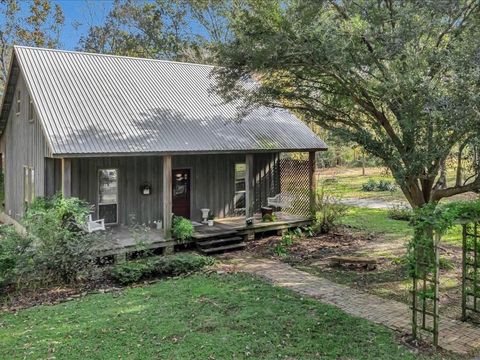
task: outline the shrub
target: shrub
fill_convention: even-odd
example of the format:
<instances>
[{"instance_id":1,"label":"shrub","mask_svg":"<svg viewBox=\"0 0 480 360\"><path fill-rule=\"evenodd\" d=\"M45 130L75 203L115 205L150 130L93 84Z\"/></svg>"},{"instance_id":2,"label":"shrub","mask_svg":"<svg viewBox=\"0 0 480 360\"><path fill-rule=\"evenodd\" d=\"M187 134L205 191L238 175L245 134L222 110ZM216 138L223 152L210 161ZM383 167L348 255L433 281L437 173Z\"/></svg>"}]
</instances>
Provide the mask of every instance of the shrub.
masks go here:
<instances>
[{"instance_id":1,"label":"shrub","mask_svg":"<svg viewBox=\"0 0 480 360\"><path fill-rule=\"evenodd\" d=\"M410 221L412 217L413 213L412 209L406 205L399 204L401 205L393 205L388 211L387 216L392 219L397 220L406 221Z\"/></svg>"},{"instance_id":2,"label":"shrub","mask_svg":"<svg viewBox=\"0 0 480 360\"><path fill-rule=\"evenodd\" d=\"M366 192L371 192L376 190L377 186L377 184L375 180L371 179L369 179L366 183L362 184L362 190Z\"/></svg>"},{"instance_id":3,"label":"shrub","mask_svg":"<svg viewBox=\"0 0 480 360\"><path fill-rule=\"evenodd\" d=\"M294 243L295 239L300 238L303 234L302 230L300 228L296 228L292 230L289 230L285 233L283 234L280 242L276 244L275 248L274 246L274 251L277 255L282 256L286 256L288 253L288 248L290 248Z\"/></svg>"},{"instance_id":4,"label":"shrub","mask_svg":"<svg viewBox=\"0 0 480 360\"><path fill-rule=\"evenodd\" d=\"M12 226L0 226L0 289L14 281L18 275L20 275L26 268L28 260L30 257L29 251L31 251L31 238L26 236L20 236Z\"/></svg>"},{"instance_id":5,"label":"shrub","mask_svg":"<svg viewBox=\"0 0 480 360\"><path fill-rule=\"evenodd\" d=\"M172 235L178 240L182 242L184 242L191 238L193 234L194 230L193 224L187 219L183 217L179 216L174 216L172 220Z\"/></svg>"},{"instance_id":6,"label":"shrub","mask_svg":"<svg viewBox=\"0 0 480 360\"><path fill-rule=\"evenodd\" d=\"M24 217L23 221L28 231L34 238L34 255L32 259L31 278L43 282L48 281L68 283L77 280L81 275L92 275L94 259L93 246L99 235L85 233L83 229L86 217L90 212L89 204L76 198L67 198L57 195L50 198L38 198L31 204Z\"/></svg>"},{"instance_id":7,"label":"shrub","mask_svg":"<svg viewBox=\"0 0 480 360\"><path fill-rule=\"evenodd\" d=\"M390 181L386 180L380 180L377 185L377 191L395 191L396 187L395 184Z\"/></svg>"},{"instance_id":8,"label":"shrub","mask_svg":"<svg viewBox=\"0 0 480 360\"><path fill-rule=\"evenodd\" d=\"M366 192L379 191L395 191L396 187L396 185L390 181L386 180L381 180L377 182L373 179L369 179L366 183L362 184L362 190Z\"/></svg>"},{"instance_id":9,"label":"shrub","mask_svg":"<svg viewBox=\"0 0 480 360\"><path fill-rule=\"evenodd\" d=\"M316 206L317 206L316 213L316 217L312 228L314 232L323 234L328 233L337 226L341 219L346 213L348 209L347 205L342 204L335 198L326 194L325 193L323 187L319 193L317 193Z\"/></svg>"},{"instance_id":10,"label":"shrub","mask_svg":"<svg viewBox=\"0 0 480 360\"><path fill-rule=\"evenodd\" d=\"M111 271L111 276L117 281L125 285L134 283L146 278L158 276L175 276L201 270L203 267L214 264L213 258L191 253L169 255L152 258L145 258L138 260L115 264Z\"/></svg>"},{"instance_id":11,"label":"shrub","mask_svg":"<svg viewBox=\"0 0 480 360\"><path fill-rule=\"evenodd\" d=\"M125 285L137 282L141 279L145 277L151 276L154 272L155 268L155 262L150 258L142 258L141 260L131 261L118 263L112 268L110 273L113 278L120 283Z\"/></svg>"},{"instance_id":12,"label":"shrub","mask_svg":"<svg viewBox=\"0 0 480 360\"><path fill-rule=\"evenodd\" d=\"M272 213L273 214L265 214L262 218L262 222L273 222L277 221L277 217L276 214Z\"/></svg>"}]
</instances>

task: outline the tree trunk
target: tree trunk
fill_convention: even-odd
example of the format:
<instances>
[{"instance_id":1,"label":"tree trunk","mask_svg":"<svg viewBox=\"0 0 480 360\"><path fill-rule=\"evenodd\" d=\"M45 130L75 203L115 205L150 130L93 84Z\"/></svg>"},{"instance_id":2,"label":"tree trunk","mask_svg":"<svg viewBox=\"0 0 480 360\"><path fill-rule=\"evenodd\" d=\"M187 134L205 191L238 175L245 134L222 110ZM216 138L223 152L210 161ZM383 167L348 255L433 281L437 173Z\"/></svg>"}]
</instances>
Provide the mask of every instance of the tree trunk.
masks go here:
<instances>
[{"instance_id":1,"label":"tree trunk","mask_svg":"<svg viewBox=\"0 0 480 360\"><path fill-rule=\"evenodd\" d=\"M365 153L366 152L362 151L362 176L365 176Z\"/></svg>"},{"instance_id":2,"label":"tree trunk","mask_svg":"<svg viewBox=\"0 0 480 360\"><path fill-rule=\"evenodd\" d=\"M440 172L439 179L437 183L439 188L443 189L447 187L447 183L446 168L445 160L443 160L440 165Z\"/></svg>"}]
</instances>

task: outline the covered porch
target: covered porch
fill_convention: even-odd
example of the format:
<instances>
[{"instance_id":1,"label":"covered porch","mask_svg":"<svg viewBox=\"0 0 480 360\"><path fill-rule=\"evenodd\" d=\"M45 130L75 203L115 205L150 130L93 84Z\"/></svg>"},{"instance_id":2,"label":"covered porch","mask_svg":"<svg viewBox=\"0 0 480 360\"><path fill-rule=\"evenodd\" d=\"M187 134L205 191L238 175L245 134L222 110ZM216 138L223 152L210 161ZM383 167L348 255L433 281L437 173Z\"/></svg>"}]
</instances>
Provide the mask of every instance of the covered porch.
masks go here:
<instances>
[{"instance_id":1,"label":"covered porch","mask_svg":"<svg viewBox=\"0 0 480 360\"><path fill-rule=\"evenodd\" d=\"M65 158L53 161L46 181L47 187L52 194L59 188L65 196L76 196L92 204L93 219L104 219L108 229L102 234L100 243L96 247L101 254L115 254L135 251L140 245L150 249L164 248L171 252L178 244L172 237L172 215L182 216L191 220L196 229L191 241L200 242L210 239L219 244L229 235L235 234L235 238L243 241L253 238L255 234L272 231L282 231L291 227L304 226L310 223L314 215L316 206L315 152L302 152L281 153L273 151L258 153L212 154L145 156L94 158ZM272 219L262 219L260 208L271 206L277 215ZM203 224L203 208L207 208L214 219L214 227ZM274 202L270 199L284 195L289 199L288 203Z\"/></svg>"},{"instance_id":2,"label":"covered porch","mask_svg":"<svg viewBox=\"0 0 480 360\"><path fill-rule=\"evenodd\" d=\"M274 232L282 232L292 228L300 227L309 225L312 222L310 218L290 214L282 212L276 212L277 220L267 222L263 221L260 212L253 215L253 225L247 225L243 216L231 217L220 219L215 222L214 226L210 226L194 222L194 227L195 231L192 238L188 243L195 243L214 238L232 236L240 236L243 242L254 238L256 234L266 234ZM95 247L99 256L120 255L147 250L157 250L161 252L183 244L178 242L173 239L166 237L163 229L154 229L143 226L135 226L131 227L123 226L111 226L103 233Z\"/></svg>"}]
</instances>

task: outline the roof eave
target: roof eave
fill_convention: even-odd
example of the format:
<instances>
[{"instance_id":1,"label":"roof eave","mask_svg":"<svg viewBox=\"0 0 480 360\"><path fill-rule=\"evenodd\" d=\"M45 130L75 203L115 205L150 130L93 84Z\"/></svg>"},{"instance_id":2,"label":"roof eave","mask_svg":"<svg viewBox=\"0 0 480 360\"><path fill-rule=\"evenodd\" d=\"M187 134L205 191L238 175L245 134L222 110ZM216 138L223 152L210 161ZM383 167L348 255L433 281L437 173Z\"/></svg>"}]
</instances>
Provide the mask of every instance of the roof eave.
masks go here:
<instances>
[{"instance_id":1,"label":"roof eave","mask_svg":"<svg viewBox=\"0 0 480 360\"><path fill-rule=\"evenodd\" d=\"M329 149L326 146L324 147L285 149L259 149L237 150L215 150L209 151L205 150L199 151L176 151L154 152L116 152L110 153L106 152L102 153L56 153L52 155L55 158L85 158L108 157L122 157L145 156L165 156L172 155L170 156L191 155L204 155L227 154L236 154L259 153L268 153L291 152L310 152L325 151Z\"/></svg>"}]
</instances>

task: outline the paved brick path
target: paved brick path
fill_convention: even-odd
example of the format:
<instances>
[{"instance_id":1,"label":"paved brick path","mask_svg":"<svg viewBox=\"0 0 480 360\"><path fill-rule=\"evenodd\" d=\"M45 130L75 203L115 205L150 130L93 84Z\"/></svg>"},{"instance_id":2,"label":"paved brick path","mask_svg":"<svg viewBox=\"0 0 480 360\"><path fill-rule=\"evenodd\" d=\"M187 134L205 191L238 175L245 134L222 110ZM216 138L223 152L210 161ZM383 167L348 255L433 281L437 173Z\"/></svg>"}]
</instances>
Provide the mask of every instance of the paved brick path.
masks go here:
<instances>
[{"instance_id":1,"label":"paved brick path","mask_svg":"<svg viewBox=\"0 0 480 360\"><path fill-rule=\"evenodd\" d=\"M396 301L384 299L346 286L335 283L323 278L312 275L294 268L287 264L272 260L243 257L234 261L239 270L259 275L275 285L291 289L299 293L313 297L321 301L338 307L349 314L363 318L401 332L411 333L411 312L408 305ZM472 354L480 352L480 328L475 327L468 323L444 317L440 317L440 325L439 346L447 350L461 354Z\"/></svg>"}]
</instances>

